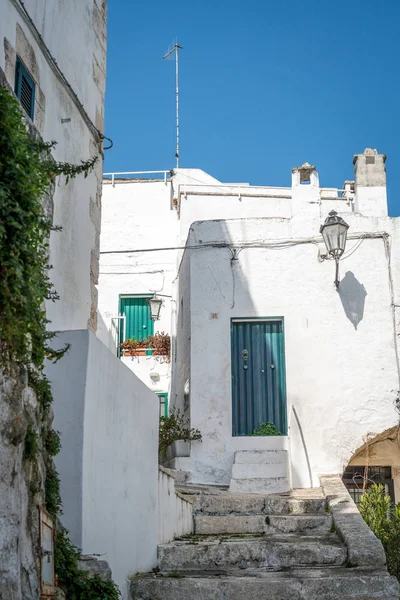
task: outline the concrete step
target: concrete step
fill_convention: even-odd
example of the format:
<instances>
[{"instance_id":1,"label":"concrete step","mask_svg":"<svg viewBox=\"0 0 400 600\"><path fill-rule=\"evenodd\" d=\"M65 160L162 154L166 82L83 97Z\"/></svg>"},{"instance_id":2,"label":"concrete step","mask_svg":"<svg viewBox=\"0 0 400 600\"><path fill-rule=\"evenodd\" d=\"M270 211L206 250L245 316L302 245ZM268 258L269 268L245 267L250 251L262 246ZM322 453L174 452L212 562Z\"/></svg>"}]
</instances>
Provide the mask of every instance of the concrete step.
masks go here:
<instances>
[{"instance_id":1,"label":"concrete step","mask_svg":"<svg viewBox=\"0 0 400 600\"><path fill-rule=\"evenodd\" d=\"M325 514L326 510L326 500L323 498L300 498L285 496L274 496L272 495L264 496L260 494L245 494L225 493L220 495L194 496L193 507L195 514L199 513L208 514L217 514L221 515L233 513L242 515L261 514L305 514L314 513Z\"/></svg>"},{"instance_id":2,"label":"concrete step","mask_svg":"<svg viewBox=\"0 0 400 600\"><path fill-rule=\"evenodd\" d=\"M251 464L247 463L233 464L232 469L232 480L241 479L261 479L282 477L287 478L287 464L282 462L279 463L261 464L262 463Z\"/></svg>"},{"instance_id":3,"label":"concrete step","mask_svg":"<svg viewBox=\"0 0 400 600\"><path fill-rule=\"evenodd\" d=\"M216 515L195 514L194 519L195 529L195 533L201 535L235 534L250 533L303 533L309 531L319 533L329 533L332 523L332 519L330 515L326 513L324 514L288 515L244 515L240 514Z\"/></svg>"},{"instance_id":4,"label":"concrete step","mask_svg":"<svg viewBox=\"0 0 400 600\"><path fill-rule=\"evenodd\" d=\"M192 540L176 541L158 547L159 566L162 571L171 571L177 569L204 569L227 568L235 566L242 569L257 568L272 568L278 570L290 567L299 566L328 565L340 565L344 563L347 555L345 547L341 545L337 537L333 535L321 536L285 536L254 537L208 538L201 541Z\"/></svg>"},{"instance_id":5,"label":"concrete step","mask_svg":"<svg viewBox=\"0 0 400 600\"><path fill-rule=\"evenodd\" d=\"M291 489L286 477L269 477L265 478L245 478L231 479L229 491L233 492L244 493L277 494L287 492Z\"/></svg>"},{"instance_id":6,"label":"concrete step","mask_svg":"<svg viewBox=\"0 0 400 600\"><path fill-rule=\"evenodd\" d=\"M252 573L245 571L246 577L239 570L206 575L190 571L165 574L139 576L131 580L130 587L131 600L241 600L248 598L255 600L399 600L399 585L396 578L388 576L387 572L373 571L358 569L326 568L324 569L301 569L282 572L269 572L258 570Z\"/></svg>"},{"instance_id":7,"label":"concrete step","mask_svg":"<svg viewBox=\"0 0 400 600\"><path fill-rule=\"evenodd\" d=\"M287 463L287 451L283 450L253 450L251 451L239 451L235 452L234 461L235 464L264 464Z\"/></svg>"}]
</instances>

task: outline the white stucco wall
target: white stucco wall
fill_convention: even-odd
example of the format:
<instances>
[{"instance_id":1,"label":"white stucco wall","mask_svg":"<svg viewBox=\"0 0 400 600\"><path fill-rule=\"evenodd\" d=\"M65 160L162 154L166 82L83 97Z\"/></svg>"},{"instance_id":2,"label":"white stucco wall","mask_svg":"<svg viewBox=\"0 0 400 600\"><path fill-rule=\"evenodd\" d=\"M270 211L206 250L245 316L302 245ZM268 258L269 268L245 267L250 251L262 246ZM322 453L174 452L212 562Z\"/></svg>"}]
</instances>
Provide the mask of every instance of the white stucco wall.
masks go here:
<instances>
[{"instance_id":1,"label":"white stucco wall","mask_svg":"<svg viewBox=\"0 0 400 600\"><path fill-rule=\"evenodd\" d=\"M95 291L91 281L91 274L97 268L91 255L98 252L100 221L100 194L102 189L98 187L102 171L102 158L93 136L65 86L56 75L45 58L42 48L36 40L27 20L16 8L17 3L12 0L2 0L0 25L0 68L5 72L9 85L14 89L15 65L15 54L21 55L36 83L36 103L33 123L45 141L55 140L57 144L52 153L56 160L77 164L99 154L99 160L94 172L86 178L80 176L66 186L62 177L57 183L54 198L54 223L62 227L62 232L52 232L50 247L51 279L60 297L57 303L48 302L46 307L48 317L54 330L87 328L92 304L95 300ZM102 131L105 78L105 4L92 0L76 0L66 3L61 0L50 2L43 0L26 0L25 6L40 33L93 123ZM62 123L61 119L70 119L69 123Z\"/></svg>"},{"instance_id":2,"label":"white stucco wall","mask_svg":"<svg viewBox=\"0 0 400 600\"><path fill-rule=\"evenodd\" d=\"M160 467L158 477L158 543L161 544L174 540L176 538L193 533L194 527L192 512L192 504L185 499L185 498L175 491L175 479L171 477L163 467Z\"/></svg>"},{"instance_id":3,"label":"white stucco wall","mask_svg":"<svg viewBox=\"0 0 400 600\"><path fill-rule=\"evenodd\" d=\"M55 461L60 476L63 505L63 523L70 532L72 541L86 554L100 554L111 565L114 580L120 586L123 600L127 598L127 578L139 571L151 570L156 564L156 551L158 531L158 428L159 404L156 396L88 330L67 332L58 335L55 344L71 343L71 347L63 360L48 367L48 375L53 384L55 420L54 427L61 432L62 448Z\"/></svg>"},{"instance_id":4,"label":"white stucco wall","mask_svg":"<svg viewBox=\"0 0 400 600\"><path fill-rule=\"evenodd\" d=\"M392 301L388 273L388 264L383 239L348 240L348 254L341 263L341 276L344 280L347 272L354 274L359 294L366 290L365 306L362 318L356 329L345 314L340 295L334 287L334 264L330 261L318 262L318 247L312 243L276 248L244 248L233 265L234 286L229 248L207 248L186 251L190 257L191 354L190 375L191 424L203 433L203 444L192 444L191 468L193 481L229 483L234 450L268 446L279 441L262 438L232 438L230 318L234 317L283 316L285 320L287 399L289 428L288 447L291 457L293 487L318 486L318 473L340 472L369 431L380 432L395 424L397 416L392 402L399 385L394 344ZM293 240L316 237L321 223L319 216L311 213L306 218L234 220L194 223L188 241L223 241L238 245L256 240ZM396 259L399 246L399 225L397 219L363 217L356 214L346 214L351 234L370 232L387 232L392 246L391 254L395 292L394 305L398 304L399 265ZM181 337L189 334L178 329L178 352Z\"/></svg>"},{"instance_id":5,"label":"white stucco wall","mask_svg":"<svg viewBox=\"0 0 400 600\"><path fill-rule=\"evenodd\" d=\"M158 248L176 247L178 243L178 228L176 211L172 209L171 183L162 181L148 181L140 183L133 181L124 183L117 182L114 188L109 182L103 185L101 252L107 252L101 255L99 285L99 310L104 325L98 331L98 335L112 352L116 353L116 333L112 323L112 317L118 316L119 302L119 295L152 294L152 290L158 290L164 297L164 303L160 313L160 319L154 323L154 332L162 332L171 333L172 283L176 275L177 265L177 251L152 251ZM131 369L154 391L169 392L169 364L155 358L138 357L133 359L126 357L123 362ZM160 385L155 385L149 375L156 369L160 376ZM151 251L147 252L118 253L128 249ZM117 253L106 254L110 251Z\"/></svg>"}]
</instances>

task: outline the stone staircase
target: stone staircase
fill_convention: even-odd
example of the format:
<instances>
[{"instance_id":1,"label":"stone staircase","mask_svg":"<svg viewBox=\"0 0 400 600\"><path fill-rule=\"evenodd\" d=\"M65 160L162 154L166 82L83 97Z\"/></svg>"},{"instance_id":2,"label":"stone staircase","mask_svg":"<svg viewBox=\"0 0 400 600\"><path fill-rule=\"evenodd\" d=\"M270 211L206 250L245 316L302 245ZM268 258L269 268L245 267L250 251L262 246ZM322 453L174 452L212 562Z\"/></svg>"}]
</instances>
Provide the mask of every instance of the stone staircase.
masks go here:
<instances>
[{"instance_id":1,"label":"stone staircase","mask_svg":"<svg viewBox=\"0 0 400 600\"><path fill-rule=\"evenodd\" d=\"M273 494L286 492L290 489L288 477L288 454L286 450L255 450L239 451L235 452L230 488L230 492L254 493Z\"/></svg>"},{"instance_id":2,"label":"stone staircase","mask_svg":"<svg viewBox=\"0 0 400 600\"><path fill-rule=\"evenodd\" d=\"M159 568L156 572L137 576L131 580L130 591L132 600L242 600L246 598L253 600L399 600L398 581L389 576L383 565L355 567L349 564L347 548L335 532L331 512L320 490L301 490L301 494L271 495L230 493L224 490L191 490L189 485L179 490L193 501L195 534L158 546Z\"/></svg>"}]
</instances>

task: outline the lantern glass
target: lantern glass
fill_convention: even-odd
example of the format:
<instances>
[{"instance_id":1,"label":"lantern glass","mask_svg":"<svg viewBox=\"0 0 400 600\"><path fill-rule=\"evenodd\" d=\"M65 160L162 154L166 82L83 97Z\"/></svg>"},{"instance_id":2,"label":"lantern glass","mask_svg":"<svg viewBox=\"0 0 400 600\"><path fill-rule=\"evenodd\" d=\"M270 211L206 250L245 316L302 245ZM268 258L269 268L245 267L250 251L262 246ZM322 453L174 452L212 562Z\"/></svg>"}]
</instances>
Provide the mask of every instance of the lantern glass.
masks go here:
<instances>
[{"instance_id":1,"label":"lantern glass","mask_svg":"<svg viewBox=\"0 0 400 600\"><path fill-rule=\"evenodd\" d=\"M150 318L153 320L157 320L159 319L162 302L163 302L161 298L155 297L148 299L148 303L150 308Z\"/></svg>"},{"instance_id":2,"label":"lantern glass","mask_svg":"<svg viewBox=\"0 0 400 600\"><path fill-rule=\"evenodd\" d=\"M336 211L331 211L325 222L321 227L320 232L322 234L327 250L330 255L336 258L340 258L345 250L347 238L347 233L349 226L341 217L337 215Z\"/></svg>"}]
</instances>

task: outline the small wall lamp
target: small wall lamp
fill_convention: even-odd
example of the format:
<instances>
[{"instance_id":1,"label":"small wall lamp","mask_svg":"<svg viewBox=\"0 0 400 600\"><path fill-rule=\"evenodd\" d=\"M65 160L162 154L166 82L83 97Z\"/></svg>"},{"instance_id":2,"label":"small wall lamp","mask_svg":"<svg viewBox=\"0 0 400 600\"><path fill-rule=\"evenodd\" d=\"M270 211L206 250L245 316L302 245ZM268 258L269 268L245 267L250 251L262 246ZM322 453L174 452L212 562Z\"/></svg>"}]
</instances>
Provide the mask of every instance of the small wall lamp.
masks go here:
<instances>
[{"instance_id":1,"label":"small wall lamp","mask_svg":"<svg viewBox=\"0 0 400 600\"><path fill-rule=\"evenodd\" d=\"M345 250L349 225L338 215L336 211L332 210L329 214L324 223L320 228L320 233L321 233L327 249L328 255L334 258L336 265L335 278L335 282L336 289L339 285L339 261Z\"/></svg>"},{"instance_id":2,"label":"small wall lamp","mask_svg":"<svg viewBox=\"0 0 400 600\"><path fill-rule=\"evenodd\" d=\"M151 320L156 321L154 320L159 320L161 307L164 301L160 298L155 295L154 296L154 297L148 299L148 302L150 310L150 316Z\"/></svg>"}]
</instances>

